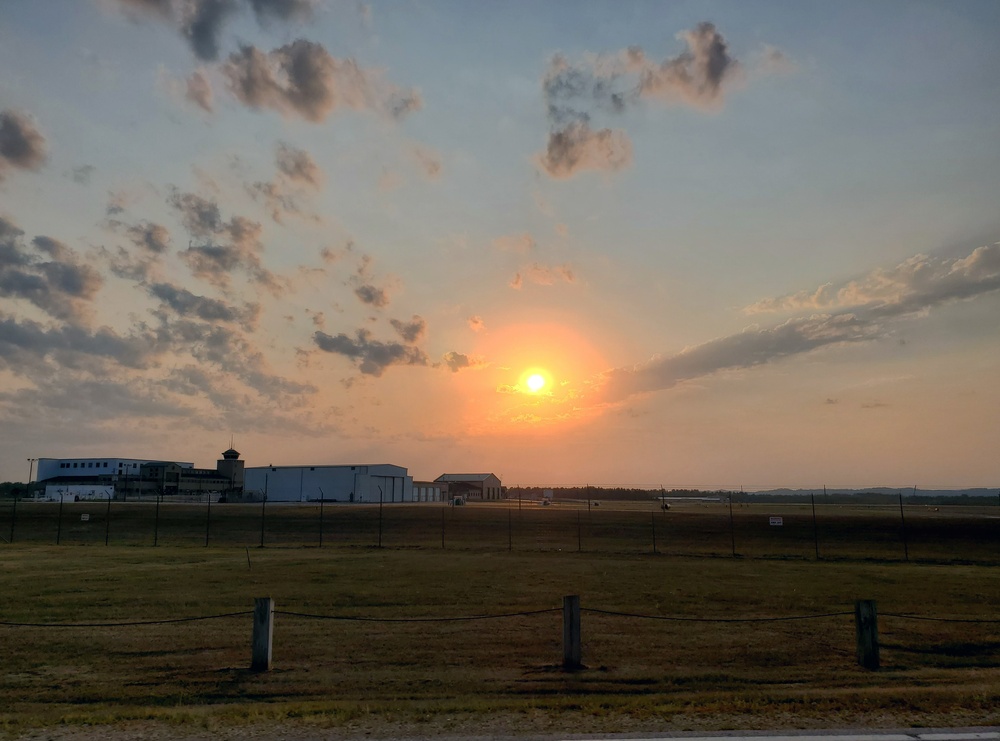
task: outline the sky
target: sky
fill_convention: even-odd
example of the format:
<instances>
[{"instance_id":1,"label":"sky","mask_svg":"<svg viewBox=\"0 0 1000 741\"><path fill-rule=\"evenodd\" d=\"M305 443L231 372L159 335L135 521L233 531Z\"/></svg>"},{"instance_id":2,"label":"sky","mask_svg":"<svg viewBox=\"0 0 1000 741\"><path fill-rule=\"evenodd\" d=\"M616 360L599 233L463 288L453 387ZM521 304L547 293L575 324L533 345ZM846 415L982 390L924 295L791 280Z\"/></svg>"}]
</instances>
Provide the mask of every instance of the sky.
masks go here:
<instances>
[{"instance_id":1,"label":"sky","mask_svg":"<svg viewBox=\"0 0 1000 741\"><path fill-rule=\"evenodd\" d=\"M209 468L232 441L249 465L394 463L424 481L446 472L494 472L509 486L745 487L998 486L1000 407L1000 4L993 2L576 1L531 2L267 0L5 0L0 18L0 480L25 480L33 457L106 457L177 459Z\"/></svg>"}]
</instances>

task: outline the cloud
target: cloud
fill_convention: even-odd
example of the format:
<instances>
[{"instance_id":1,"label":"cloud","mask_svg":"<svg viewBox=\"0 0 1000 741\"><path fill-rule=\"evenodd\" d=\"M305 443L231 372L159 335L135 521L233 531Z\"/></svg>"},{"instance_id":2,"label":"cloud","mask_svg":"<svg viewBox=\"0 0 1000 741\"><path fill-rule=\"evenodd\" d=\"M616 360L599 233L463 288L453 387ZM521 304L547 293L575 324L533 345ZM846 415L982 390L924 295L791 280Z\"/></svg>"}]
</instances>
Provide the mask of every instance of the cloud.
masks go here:
<instances>
[{"instance_id":1,"label":"cloud","mask_svg":"<svg viewBox=\"0 0 1000 741\"><path fill-rule=\"evenodd\" d=\"M631 395L669 388L681 382L727 370L750 368L829 346L861 343L882 339L889 335L891 320L920 315L935 307L1000 291L1000 243L976 248L967 256L955 258L915 256L890 269L879 269L860 279L835 288L831 286L760 302L748 308L754 312L788 310L837 309L789 319L770 328L751 327L738 334L713 340L664 358L656 358L642 365L610 371L603 376L603 396L610 401L621 400Z\"/></svg>"},{"instance_id":2,"label":"cloud","mask_svg":"<svg viewBox=\"0 0 1000 741\"><path fill-rule=\"evenodd\" d=\"M284 143L279 143L276 155L276 162L279 172L293 182L310 186L317 189L322 187L324 177L322 171L316 164L308 152L293 147Z\"/></svg>"},{"instance_id":3,"label":"cloud","mask_svg":"<svg viewBox=\"0 0 1000 741\"><path fill-rule=\"evenodd\" d=\"M641 47L633 46L611 54L589 54L574 63L559 53L552 58L542 84L550 128L546 151L537 157L538 164L553 178L569 178L585 170L615 172L629 165L633 158L631 141L624 131L593 126L594 115L619 115L643 102L654 101L685 106L704 111L716 111L722 108L727 93L742 84L746 76L742 66L730 53L727 42L712 23L703 22L677 35L686 47L675 56L655 62ZM755 68L760 75L788 71L792 63L781 51L773 47L765 47L765 54Z\"/></svg>"},{"instance_id":4,"label":"cloud","mask_svg":"<svg viewBox=\"0 0 1000 741\"><path fill-rule=\"evenodd\" d=\"M139 224L127 227L126 234L133 244L143 250L156 254L163 254L169 249L170 235L166 227L155 223L144 221Z\"/></svg>"},{"instance_id":5,"label":"cloud","mask_svg":"<svg viewBox=\"0 0 1000 741\"><path fill-rule=\"evenodd\" d=\"M51 316L72 323L83 323L89 318L91 311L90 305L103 283L100 274L90 266L78 262L76 253L63 243L46 236L35 237L31 244L37 251L53 259L45 260L27 251L23 244L23 232L12 223L0 217L0 296L26 300Z\"/></svg>"},{"instance_id":6,"label":"cloud","mask_svg":"<svg viewBox=\"0 0 1000 741\"><path fill-rule=\"evenodd\" d=\"M467 321L469 326L472 331L477 332L485 330L486 326L484 321L481 316L475 315L476 316L469 317Z\"/></svg>"},{"instance_id":7,"label":"cloud","mask_svg":"<svg viewBox=\"0 0 1000 741\"><path fill-rule=\"evenodd\" d=\"M197 295L183 288L167 283L155 283L146 287L149 295L157 299L179 316L192 316L207 322L221 321L241 324L246 330L252 330L256 325L260 312L260 304L246 304L242 307L237 307L216 299Z\"/></svg>"},{"instance_id":8,"label":"cloud","mask_svg":"<svg viewBox=\"0 0 1000 741\"><path fill-rule=\"evenodd\" d=\"M72 168L69 175L73 181L78 184L85 185L89 184L91 178L97 167L87 164Z\"/></svg>"},{"instance_id":9,"label":"cloud","mask_svg":"<svg viewBox=\"0 0 1000 741\"><path fill-rule=\"evenodd\" d=\"M220 53L220 40L225 24L247 6L253 10L259 24L263 25L273 20L292 21L305 21L311 18L315 3L310 0L117 0L124 13L135 21L148 17L171 25L186 39L195 55L202 60L216 60Z\"/></svg>"},{"instance_id":10,"label":"cloud","mask_svg":"<svg viewBox=\"0 0 1000 741\"><path fill-rule=\"evenodd\" d=\"M250 0L253 10L257 17L259 22L265 22L269 19L307 21L312 18L315 7L315 0Z\"/></svg>"},{"instance_id":11,"label":"cloud","mask_svg":"<svg viewBox=\"0 0 1000 741\"><path fill-rule=\"evenodd\" d=\"M411 321L405 322L395 319L390 319L390 323L404 341L411 344L418 342L425 335L426 329L426 321L418 315L413 315Z\"/></svg>"},{"instance_id":12,"label":"cloud","mask_svg":"<svg viewBox=\"0 0 1000 741\"><path fill-rule=\"evenodd\" d=\"M441 159L439 154L429 148L421 146L414 146L412 150L413 155L426 177L431 180L436 180L440 177L442 169Z\"/></svg>"},{"instance_id":13,"label":"cloud","mask_svg":"<svg viewBox=\"0 0 1000 741\"><path fill-rule=\"evenodd\" d=\"M335 59L321 44L301 39L269 52L263 52L251 45L245 45L231 55L222 67L230 91L242 104L255 109L270 108L286 116L299 117L312 122L321 122L333 111L344 108L379 113L398 119L422 106L417 92L404 90L384 80L380 72L361 69L353 59Z\"/></svg>"},{"instance_id":14,"label":"cloud","mask_svg":"<svg viewBox=\"0 0 1000 741\"><path fill-rule=\"evenodd\" d=\"M21 374L38 369L41 362L48 356L57 356L60 363L71 367L77 365L79 356L92 356L98 358L109 359L126 367L139 368L146 366L152 346L150 335L121 336L106 326L92 331L74 324L50 327L28 319L18 319L0 314L0 366Z\"/></svg>"},{"instance_id":15,"label":"cloud","mask_svg":"<svg viewBox=\"0 0 1000 741\"><path fill-rule=\"evenodd\" d=\"M442 357L442 363L454 373L466 368L476 368L485 366L486 362L481 357L476 357L453 351L450 351Z\"/></svg>"},{"instance_id":16,"label":"cloud","mask_svg":"<svg viewBox=\"0 0 1000 741\"><path fill-rule=\"evenodd\" d=\"M571 177L584 170L616 172L632 164L633 156L632 144L626 133L605 128L594 132L586 122L578 121L550 133L545 153L537 159L543 170L553 178L564 179Z\"/></svg>"},{"instance_id":17,"label":"cloud","mask_svg":"<svg viewBox=\"0 0 1000 741\"><path fill-rule=\"evenodd\" d=\"M211 114L214 110L213 93L211 83L206 73L202 69L197 69L185 80L185 89L184 98Z\"/></svg>"},{"instance_id":18,"label":"cloud","mask_svg":"<svg viewBox=\"0 0 1000 741\"><path fill-rule=\"evenodd\" d=\"M389 304L390 300L386 290L370 284L362 284L355 288L355 295L364 303L377 308L382 308Z\"/></svg>"},{"instance_id":19,"label":"cloud","mask_svg":"<svg viewBox=\"0 0 1000 741\"><path fill-rule=\"evenodd\" d=\"M354 361L362 374L380 377L387 367L394 365L414 365L425 366L429 363L427 355L419 348L410 345L394 342L383 342L372 339L371 332L366 329L357 329L354 339L342 333L332 336L320 331L313 333L314 342L318 348L326 352L342 355Z\"/></svg>"},{"instance_id":20,"label":"cloud","mask_svg":"<svg viewBox=\"0 0 1000 741\"><path fill-rule=\"evenodd\" d=\"M764 328L751 327L737 334L713 340L664 358L657 358L636 367L616 369L605 374L604 393L608 401L618 401L632 395L670 388L683 381L701 377L725 370L750 368L831 345L867 342L881 337L882 328L875 322L850 314L820 315L791 319L774 327Z\"/></svg>"},{"instance_id":21,"label":"cloud","mask_svg":"<svg viewBox=\"0 0 1000 741\"><path fill-rule=\"evenodd\" d=\"M387 289L378 287L372 282L371 273L372 257L363 254L355 273L350 279L351 284L355 286L355 294L362 303L378 308L383 308L391 302Z\"/></svg>"},{"instance_id":22,"label":"cloud","mask_svg":"<svg viewBox=\"0 0 1000 741\"><path fill-rule=\"evenodd\" d=\"M203 244L193 244L178 254L195 276L221 288L228 288L233 272L239 270L246 274L249 278L278 294L281 290L281 286L276 276L263 266L260 259L263 247L260 241L262 230L261 224L242 216L234 216L227 222L223 220L218 205L214 202L192 193L182 193L175 190L167 201L180 213L185 227L193 237L210 240ZM221 238L218 243L211 241L215 238Z\"/></svg>"},{"instance_id":23,"label":"cloud","mask_svg":"<svg viewBox=\"0 0 1000 741\"><path fill-rule=\"evenodd\" d=\"M247 190L255 200L262 200L269 211L272 218L276 223L284 224L285 216L301 214L301 210L294 195L286 191L279 183L258 181L247 185Z\"/></svg>"},{"instance_id":24,"label":"cloud","mask_svg":"<svg viewBox=\"0 0 1000 741\"><path fill-rule=\"evenodd\" d=\"M683 102L695 107L711 110L721 106L724 92L742 79L742 66L729 55L728 44L712 23L702 22L693 29L684 31L677 36L686 43L686 49L679 55L656 64L648 62L640 49L629 50L633 65L639 68L639 82L638 93L640 98L652 98L670 102Z\"/></svg>"},{"instance_id":25,"label":"cloud","mask_svg":"<svg viewBox=\"0 0 1000 741\"><path fill-rule=\"evenodd\" d=\"M559 280L570 283L575 282L575 275L572 269L568 264L559 266L551 266L539 263L532 264L522 267L508 285L516 290L521 289L525 281L539 285L552 285Z\"/></svg>"},{"instance_id":26,"label":"cloud","mask_svg":"<svg viewBox=\"0 0 1000 741\"><path fill-rule=\"evenodd\" d=\"M4 170L9 167L33 171L40 169L46 158L46 142L44 136L39 132L30 118L24 114L13 110L0 111L0 181L4 176Z\"/></svg>"},{"instance_id":27,"label":"cloud","mask_svg":"<svg viewBox=\"0 0 1000 741\"><path fill-rule=\"evenodd\" d=\"M971 298L1000 289L1000 243L978 247L965 257L951 258L916 255L888 269L879 268L860 278L837 285L830 283L811 290L759 301L743 309L748 314L794 311L862 309L868 315L881 318L921 312L943 303Z\"/></svg>"}]
</instances>

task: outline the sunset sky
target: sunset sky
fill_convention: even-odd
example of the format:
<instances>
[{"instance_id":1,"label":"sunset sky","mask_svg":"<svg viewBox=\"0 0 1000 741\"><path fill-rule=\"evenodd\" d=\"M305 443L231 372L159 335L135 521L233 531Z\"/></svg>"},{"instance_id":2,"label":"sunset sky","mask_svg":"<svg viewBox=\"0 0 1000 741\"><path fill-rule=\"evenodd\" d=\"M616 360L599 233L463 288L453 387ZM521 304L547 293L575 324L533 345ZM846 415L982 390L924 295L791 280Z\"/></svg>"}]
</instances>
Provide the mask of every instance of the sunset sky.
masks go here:
<instances>
[{"instance_id":1,"label":"sunset sky","mask_svg":"<svg viewBox=\"0 0 1000 741\"><path fill-rule=\"evenodd\" d=\"M232 439L248 465L394 463L423 480L448 472L494 472L508 485L769 488L779 486L998 486L1000 463L1000 2L715 2L204 0L5 0L0 15L0 480L25 480L29 457L161 457L210 467Z\"/></svg>"}]
</instances>

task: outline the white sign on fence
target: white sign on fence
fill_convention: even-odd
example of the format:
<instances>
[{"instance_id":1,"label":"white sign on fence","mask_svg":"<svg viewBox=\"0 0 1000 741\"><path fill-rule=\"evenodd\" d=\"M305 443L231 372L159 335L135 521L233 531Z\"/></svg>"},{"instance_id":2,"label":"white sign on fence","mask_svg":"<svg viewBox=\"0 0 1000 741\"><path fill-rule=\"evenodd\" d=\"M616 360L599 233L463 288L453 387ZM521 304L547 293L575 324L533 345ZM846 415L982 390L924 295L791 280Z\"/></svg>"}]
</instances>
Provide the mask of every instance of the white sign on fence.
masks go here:
<instances>
[{"instance_id":1,"label":"white sign on fence","mask_svg":"<svg viewBox=\"0 0 1000 741\"><path fill-rule=\"evenodd\" d=\"M81 514L81 521L85 522L89 521L91 515L87 514Z\"/></svg>"},{"instance_id":2,"label":"white sign on fence","mask_svg":"<svg viewBox=\"0 0 1000 741\"><path fill-rule=\"evenodd\" d=\"M783 518L780 516L769 516L769 522L770 526L779 526L777 527L783 526Z\"/></svg>"}]
</instances>

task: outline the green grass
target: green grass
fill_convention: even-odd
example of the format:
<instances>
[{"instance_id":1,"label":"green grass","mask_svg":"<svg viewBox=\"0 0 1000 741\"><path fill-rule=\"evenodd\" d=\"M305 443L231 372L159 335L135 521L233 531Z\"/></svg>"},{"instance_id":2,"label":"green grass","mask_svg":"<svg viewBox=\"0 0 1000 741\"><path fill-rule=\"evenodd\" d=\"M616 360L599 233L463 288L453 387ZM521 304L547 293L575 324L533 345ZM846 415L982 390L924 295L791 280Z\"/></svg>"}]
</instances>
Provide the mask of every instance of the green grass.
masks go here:
<instances>
[{"instance_id":1,"label":"green grass","mask_svg":"<svg viewBox=\"0 0 1000 741\"><path fill-rule=\"evenodd\" d=\"M882 617L883 671L871 673L855 665L853 617L760 624L668 622L583 613L584 672L562 672L561 616L557 613L479 622L403 623L324 621L276 615L273 672L248 672L251 619L245 616L202 622L114 628L0 628L0 728L12 736L59 724L98 725L129 729L146 723L205 728L282 723L380 735L478 731L532 732L643 731L723 728L948 725L1000 722L1000 624L922 623ZM579 594L584 608L687 617L762 617L850 611L856 598L876 598L880 612L997 620L1000 570L991 566L693 557L622 552L524 551L414 547L249 548L220 547L106 547L101 547L9 546L0 547L0 620L49 623L160 619L250 610L256 596L272 596L278 610L379 618L463 616L558 608L565 594ZM492 538L506 546L506 528ZM547 548L562 541L552 533ZM471 506L460 516L477 517Z\"/></svg>"}]
</instances>

